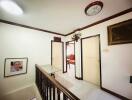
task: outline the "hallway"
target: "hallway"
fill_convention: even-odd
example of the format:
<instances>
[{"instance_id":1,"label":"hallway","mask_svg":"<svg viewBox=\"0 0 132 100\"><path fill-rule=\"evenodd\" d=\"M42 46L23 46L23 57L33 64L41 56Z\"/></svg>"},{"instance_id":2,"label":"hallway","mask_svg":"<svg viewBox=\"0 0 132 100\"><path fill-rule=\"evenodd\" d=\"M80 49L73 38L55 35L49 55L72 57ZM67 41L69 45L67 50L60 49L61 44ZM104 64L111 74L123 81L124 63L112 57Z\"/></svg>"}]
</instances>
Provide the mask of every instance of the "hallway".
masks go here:
<instances>
[{"instance_id":1,"label":"hallway","mask_svg":"<svg viewBox=\"0 0 132 100\"><path fill-rule=\"evenodd\" d=\"M71 78L75 78L75 65L74 64L70 64L70 68L68 64L67 69L67 75L71 77Z\"/></svg>"},{"instance_id":2,"label":"hallway","mask_svg":"<svg viewBox=\"0 0 132 100\"><path fill-rule=\"evenodd\" d=\"M86 81L78 80L73 77L71 77L71 73L67 73L63 74L60 72L59 71L56 75L56 79L67 88L78 97L82 100L120 100L120 99L110 94L105 92L106 91L103 91L97 86L87 82Z\"/></svg>"}]
</instances>

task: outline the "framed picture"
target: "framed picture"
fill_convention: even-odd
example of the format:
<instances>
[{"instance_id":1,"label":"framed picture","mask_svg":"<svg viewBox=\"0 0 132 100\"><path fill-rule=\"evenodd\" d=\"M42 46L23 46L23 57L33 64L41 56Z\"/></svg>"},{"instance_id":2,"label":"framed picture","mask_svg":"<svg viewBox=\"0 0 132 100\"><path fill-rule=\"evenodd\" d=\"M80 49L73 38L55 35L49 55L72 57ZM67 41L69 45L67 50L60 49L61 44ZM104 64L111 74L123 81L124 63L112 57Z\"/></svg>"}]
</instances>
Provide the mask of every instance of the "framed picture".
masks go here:
<instances>
[{"instance_id":1,"label":"framed picture","mask_svg":"<svg viewBox=\"0 0 132 100\"><path fill-rule=\"evenodd\" d=\"M118 23L107 27L108 31L108 45L122 44L127 43L132 43L132 19L129 19L129 20Z\"/></svg>"},{"instance_id":2,"label":"framed picture","mask_svg":"<svg viewBox=\"0 0 132 100\"><path fill-rule=\"evenodd\" d=\"M14 76L15 75L26 74L27 72L28 58L7 58L5 59L4 70L4 77Z\"/></svg>"}]
</instances>

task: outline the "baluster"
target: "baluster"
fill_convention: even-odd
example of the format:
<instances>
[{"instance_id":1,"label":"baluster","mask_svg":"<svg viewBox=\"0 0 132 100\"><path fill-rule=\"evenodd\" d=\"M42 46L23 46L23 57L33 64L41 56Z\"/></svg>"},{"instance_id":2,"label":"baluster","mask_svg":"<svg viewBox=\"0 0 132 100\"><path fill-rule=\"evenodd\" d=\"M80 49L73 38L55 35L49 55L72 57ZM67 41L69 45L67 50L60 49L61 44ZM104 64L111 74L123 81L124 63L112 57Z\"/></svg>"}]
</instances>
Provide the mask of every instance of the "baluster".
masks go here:
<instances>
[{"instance_id":1,"label":"baluster","mask_svg":"<svg viewBox=\"0 0 132 100\"><path fill-rule=\"evenodd\" d=\"M45 96L45 90L44 81L45 83L44 78L44 74L42 77L42 97L44 100Z\"/></svg>"},{"instance_id":2,"label":"baluster","mask_svg":"<svg viewBox=\"0 0 132 100\"><path fill-rule=\"evenodd\" d=\"M43 89L42 94L42 96L44 100L45 100L45 80L44 82L45 78L46 77L43 77L42 86L43 86L42 91Z\"/></svg>"},{"instance_id":3,"label":"baluster","mask_svg":"<svg viewBox=\"0 0 132 100\"><path fill-rule=\"evenodd\" d=\"M39 91L41 88L41 72L39 70ZM40 92L41 92L41 91L40 90Z\"/></svg>"},{"instance_id":4,"label":"baluster","mask_svg":"<svg viewBox=\"0 0 132 100\"><path fill-rule=\"evenodd\" d=\"M55 86L53 86L53 100L55 100L55 93L56 95L55 90Z\"/></svg>"},{"instance_id":5,"label":"baluster","mask_svg":"<svg viewBox=\"0 0 132 100\"><path fill-rule=\"evenodd\" d=\"M50 85L49 83L49 94L50 100L52 100L52 97L51 90L52 85L49 80Z\"/></svg>"},{"instance_id":6,"label":"baluster","mask_svg":"<svg viewBox=\"0 0 132 100\"><path fill-rule=\"evenodd\" d=\"M68 98L63 92L63 100L67 100Z\"/></svg>"},{"instance_id":7,"label":"baluster","mask_svg":"<svg viewBox=\"0 0 132 100\"><path fill-rule=\"evenodd\" d=\"M57 89L57 96L58 100L60 100L60 91L61 90Z\"/></svg>"},{"instance_id":8,"label":"baluster","mask_svg":"<svg viewBox=\"0 0 132 100\"><path fill-rule=\"evenodd\" d=\"M44 82L44 100L46 100L46 82ZM47 79L43 80L46 81L46 80Z\"/></svg>"},{"instance_id":9,"label":"baluster","mask_svg":"<svg viewBox=\"0 0 132 100\"><path fill-rule=\"evenodd\" d=\"M48 79L46 77L46 100L48 100Z\"/></svg>"},{"instance_id":10,"label":"baluster","mask_svg":"<svg viewBox=\"0 0 132 100\"><path fill-rule=\"evenodd\" d=\"M40 71L38 71L38 82L39 92L40 90Z\"/></svg>"},{"instance_id":11,"label":"baluster","mask_svg":"<svg viewBox=\"0 0 132 100\"><path fill-rule=\"evenodd\" d=\"M37 78L37 87L38 85L38 81L39 77L38 72L38 68L36 73L37 75L36 80Z\"/></svg>"},{"instance_id":12,"label":"baluster","mask_svg":"<svg viewBox=\"0 0 132 100\"><path fill-rule=\"evenodd\" d=\"M66 89L61 85L54 80L54 77L52 80L52 77L44 72L40 72L42 71L40 69L36 67L36 84L41 95L42 96L42 100L60 100L62 96L63 100L80 100L80 99L76 97L76 96Z\"/></svg>"},{"instance_id":13,"label":"baluster","mask_svg":"<svg viewBox=\"0 0 132 100\"><path fill-rule=\"evenodd\" d=\"M36 72L37 78L36 77L38 83L39 79L39 70L40 69L36 68Z\"/></svg>"},{"instance_id":14,"label":"baluster","mask_svg":"<svg viewBox=\"0 0 132 100\"><path fill-rule=\"evenodd\" d=\"M43 94L43 88L42 90L43 87L43 83L42 85L43 81L43 74L41 72L40 77L40 86L41 94Z\"/></svg>"},{"instance_id":15,"label":"baluster","mask_svg":"<svg viewBox=\"0 0 132 100\"><path fill-rule=\"evenodd\" d=\"M36 85L39 85L37 83L38 83L37 79L38 81L38 75L37 74L38 74L37 70L37 66L36 68Z\"/></svg>"},{"instance_id":16,"label":"baluster","mask_svg":"<svg viewBox=\"0 0 132 100\"><path fill-rule=\"evenodd\" d=\"M35 67L36 71L35 70L36 74L36 80L35 81L37 86L37 77L38 79L37 71L37 67Z\"/></svg>"}]
</instances>

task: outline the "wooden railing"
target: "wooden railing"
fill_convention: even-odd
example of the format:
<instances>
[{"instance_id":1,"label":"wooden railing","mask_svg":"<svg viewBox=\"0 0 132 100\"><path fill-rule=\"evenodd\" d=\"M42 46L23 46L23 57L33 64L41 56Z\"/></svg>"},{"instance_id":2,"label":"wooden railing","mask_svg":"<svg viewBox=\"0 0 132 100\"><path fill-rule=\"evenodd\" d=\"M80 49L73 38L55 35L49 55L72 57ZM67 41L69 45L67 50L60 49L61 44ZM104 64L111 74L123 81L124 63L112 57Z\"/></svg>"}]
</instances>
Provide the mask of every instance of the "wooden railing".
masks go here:
<instances>
[{"instance_id":1,"label":"wooden railing","mask_svg":"<svg viewBox=\"0 0 132 100\"><path fill-rule=\"evenodd\" d=\"M36 67L36 84L43 100L81 100L77 97L71 92L67 89L54 78L51 76L40 67L41 66L35 65Z\"/></svg>"}]
</instances>

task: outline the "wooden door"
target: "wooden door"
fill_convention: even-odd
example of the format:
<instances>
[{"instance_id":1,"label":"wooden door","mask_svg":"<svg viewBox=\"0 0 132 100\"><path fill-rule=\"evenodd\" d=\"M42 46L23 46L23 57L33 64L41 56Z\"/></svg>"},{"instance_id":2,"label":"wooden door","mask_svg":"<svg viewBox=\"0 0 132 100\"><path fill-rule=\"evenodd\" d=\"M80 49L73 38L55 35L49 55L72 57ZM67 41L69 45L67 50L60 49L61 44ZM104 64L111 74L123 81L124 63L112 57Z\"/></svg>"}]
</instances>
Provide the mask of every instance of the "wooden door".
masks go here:
<instances>
[{"instance_id":1,"label":"wooden door","mask_svg":"<svg viewBox=\"0 0 132 100\"><path fill-rule=\"evenodd\" d=\"M52 40L51 45L52 45L51 48L52 52L51 50L52 53L51 58L51 62L52 66L60 69L63 69L63 62L64 64L63 59L63 51L64 53L63 48L63 42L53 42Z\"/></svg>"},{"instance_id":2,"label":"wooden door","mask_svg":"<svg viewBox=\"0 0 132 100\"><path fill-rule=\"evenodd\" d=\"M87 81L96 85L100 85L100 59L99 55L100 57L99 53L100 55L99 51L100 47L99 49L99 36L93 36L95 37L90 37L82 39L82 57L83 61L82 59L83 71L83 79Z\"/></svg>"}]
</instances>

